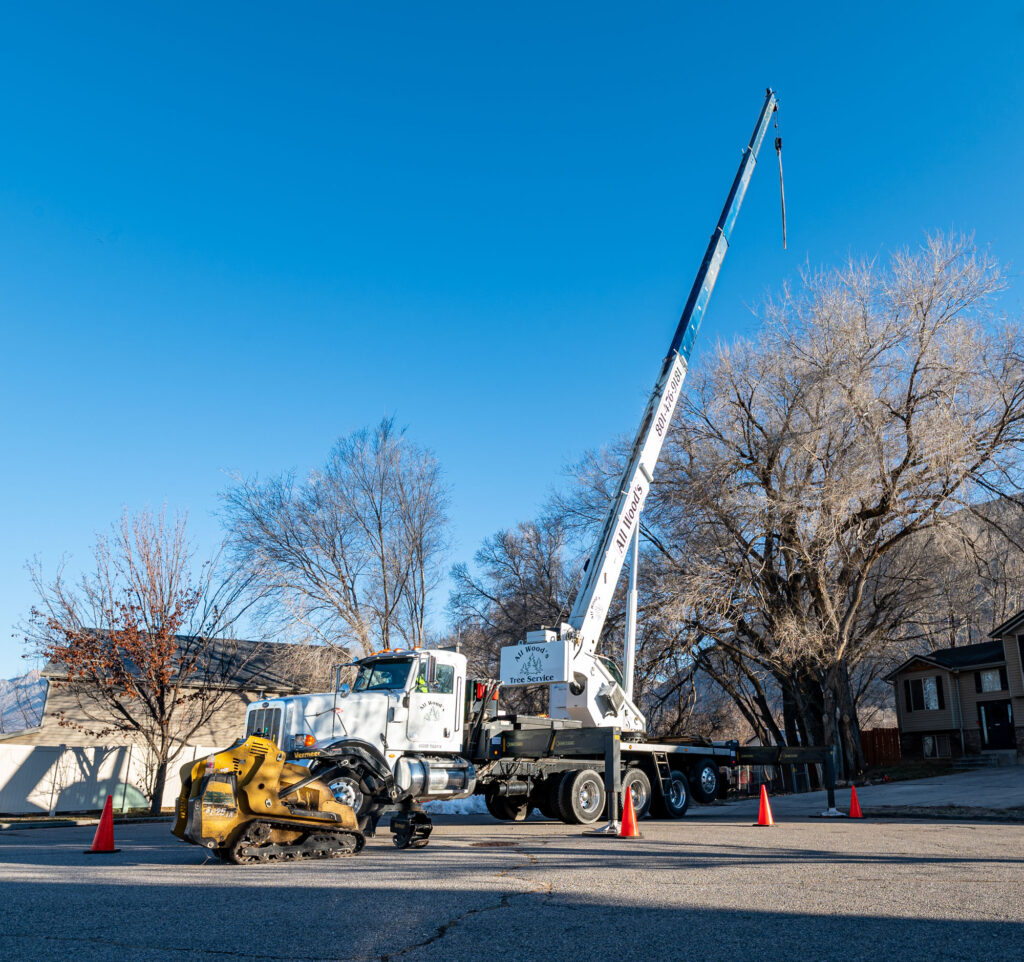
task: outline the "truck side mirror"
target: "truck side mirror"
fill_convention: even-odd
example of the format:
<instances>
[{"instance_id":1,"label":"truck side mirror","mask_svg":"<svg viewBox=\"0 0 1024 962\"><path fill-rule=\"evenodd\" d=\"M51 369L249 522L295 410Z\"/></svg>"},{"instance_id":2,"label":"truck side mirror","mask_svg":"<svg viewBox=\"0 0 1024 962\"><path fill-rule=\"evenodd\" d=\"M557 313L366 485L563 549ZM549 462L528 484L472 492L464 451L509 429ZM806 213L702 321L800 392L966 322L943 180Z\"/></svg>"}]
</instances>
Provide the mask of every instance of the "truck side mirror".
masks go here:
<instances>
[{"instance_id":1,"label":"truck side mirror","mask_svg":"<svg viewBox=\"0 0 1024 962\"><path fill-rule=\"evenodd\" d=\"M343 697L347 696L350 692L350 687L347 683L343 683L337 689L340 695Z\"/></svg>"}]
</instances>

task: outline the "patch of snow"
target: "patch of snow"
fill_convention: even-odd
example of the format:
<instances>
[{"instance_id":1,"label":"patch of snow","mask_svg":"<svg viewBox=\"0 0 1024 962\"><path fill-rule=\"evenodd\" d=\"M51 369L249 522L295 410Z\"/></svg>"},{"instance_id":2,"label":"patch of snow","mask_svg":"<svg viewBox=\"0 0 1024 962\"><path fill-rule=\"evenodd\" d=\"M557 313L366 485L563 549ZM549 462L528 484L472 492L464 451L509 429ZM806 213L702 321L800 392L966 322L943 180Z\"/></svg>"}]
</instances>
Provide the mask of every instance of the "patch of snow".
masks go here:
<instances>
[{"instance_id":1,"label":"patch of snow","mask_svg":"<svg viewBox=\"0 0 1024 962\"><path fill-rule=\"evenodd\" d=\"M487 811L483 795L474 795L467 798L429 801L423 804L424 811L433 814L458 815L475 814L486 814Z\"/></svg>"}]
</instances>

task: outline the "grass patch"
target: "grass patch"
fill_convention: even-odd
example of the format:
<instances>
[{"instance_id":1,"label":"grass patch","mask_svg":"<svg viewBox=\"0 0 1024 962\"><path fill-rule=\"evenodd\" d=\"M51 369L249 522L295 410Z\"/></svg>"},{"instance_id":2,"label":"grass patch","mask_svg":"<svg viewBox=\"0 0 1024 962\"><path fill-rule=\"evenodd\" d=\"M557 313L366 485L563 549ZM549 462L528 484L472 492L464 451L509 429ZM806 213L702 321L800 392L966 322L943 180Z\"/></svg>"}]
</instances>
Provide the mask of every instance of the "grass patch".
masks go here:
<instances>
[{"instance_id":1,"label":"grass patch","mask_svg":"<svg viewBox=\"0 0 1024 962\"><path fill-rule=\"evenodd\" d=\"M950 760L933 761L928 759L918 761L904 761L898 764L886 766L871 766L865 771L866 780L872 782L887 781L900 781L934 777L957 773L959 769L954 769Z\"/></svg>"}]
</instances>

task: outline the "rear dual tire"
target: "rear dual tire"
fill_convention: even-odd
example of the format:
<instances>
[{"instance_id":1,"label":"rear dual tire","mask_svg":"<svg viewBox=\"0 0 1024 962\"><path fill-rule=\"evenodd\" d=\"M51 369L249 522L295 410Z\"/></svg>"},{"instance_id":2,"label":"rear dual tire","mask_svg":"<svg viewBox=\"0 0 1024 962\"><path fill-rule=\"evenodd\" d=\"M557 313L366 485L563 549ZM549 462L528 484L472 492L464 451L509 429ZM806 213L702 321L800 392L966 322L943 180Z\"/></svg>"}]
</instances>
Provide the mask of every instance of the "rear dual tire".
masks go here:
<instances>
[{"instance_id":1,"label":"rear dual tire","mask_svg":"<svg viewBox=\"0 0 1024 962\"><path fill-rule=\"evenodd\" d=\"M718 765L708 759L696 764L690 773L690 785L694 799L702 804L709 804L717 799L721 786L722 776Z\"/></svg>"},{"instance_id":2,"label":"rear dual tire","mask_svg":"<svg viewBox=\"0 0 1024 962\"><path fill-rule=\"evenodd\" d=\"M566 824L591 824L600 818L605 808L606 798L603 776L590 769L566 772L559 784L557 797L559 814Z\"/></svg>"},{"instance_id":3,"label":"rear dual tire","mask_svg":"<svg viewBox=\"0 0 1024 962\"><path fill-rule=\"evenodd\" d=\"M679 771L673 771L664 795L659 791L652 793L651 814L657 818L667 818L678 819L684 816L688 807L690 799L690 790L688 780L685 774Z\"/></svg>"}]
</instances>

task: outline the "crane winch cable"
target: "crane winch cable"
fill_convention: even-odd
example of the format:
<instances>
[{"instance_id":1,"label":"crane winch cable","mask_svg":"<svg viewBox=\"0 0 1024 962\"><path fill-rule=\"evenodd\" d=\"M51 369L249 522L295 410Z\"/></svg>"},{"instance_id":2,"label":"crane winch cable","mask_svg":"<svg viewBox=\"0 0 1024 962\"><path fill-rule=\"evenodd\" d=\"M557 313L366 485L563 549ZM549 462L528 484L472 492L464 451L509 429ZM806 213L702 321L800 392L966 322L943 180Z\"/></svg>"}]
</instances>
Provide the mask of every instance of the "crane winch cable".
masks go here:
<instances>
[{"instance_id":1,"label":"crane winch cable","mask_svg":"<svg viewBox=\"0 0 1024 962\"><path fill-rule=\"evenodd\" d=\"M787 249L786 211L782 159L782 139L778 132L779 131L778 116L778 107L774 113L774 125L777 135L775 138L775 147L777 154L779 170L783 244L783 248Z\"/></svg>"}]
</instances>

